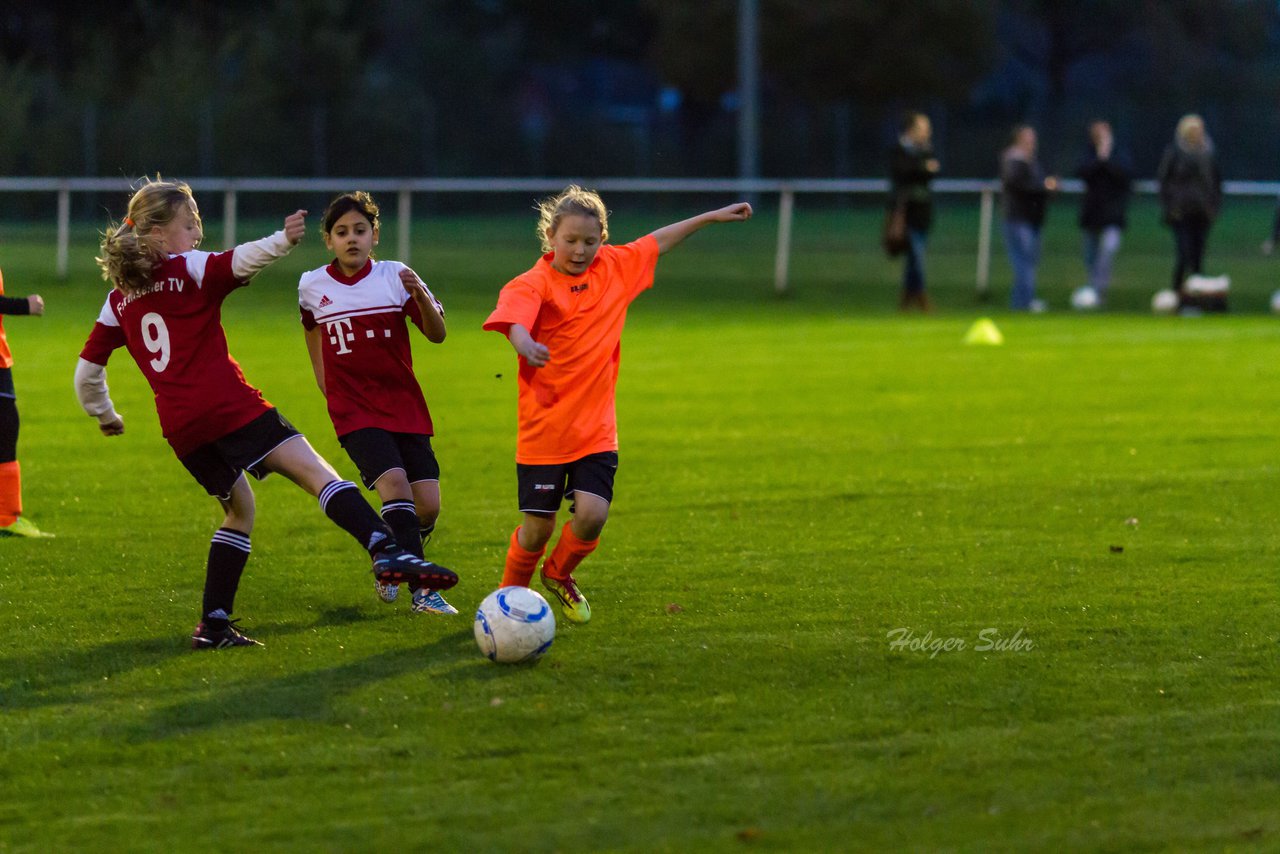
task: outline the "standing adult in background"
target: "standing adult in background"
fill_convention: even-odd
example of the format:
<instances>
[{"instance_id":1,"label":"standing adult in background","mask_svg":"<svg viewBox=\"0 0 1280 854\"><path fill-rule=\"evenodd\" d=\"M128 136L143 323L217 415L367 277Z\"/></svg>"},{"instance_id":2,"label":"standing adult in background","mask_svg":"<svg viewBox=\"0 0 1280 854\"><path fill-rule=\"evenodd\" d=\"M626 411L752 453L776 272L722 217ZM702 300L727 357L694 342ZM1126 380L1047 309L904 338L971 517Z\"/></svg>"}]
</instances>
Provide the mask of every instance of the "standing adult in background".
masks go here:
<instances>
[{"instance_id":1,"label":"standing adult in background","mask_svg":"<svg viewBox=\"0 0 1280 854\"><path fill-rule=\"evenodd\" d=\"M934 155L931 140L932 132L929 117L920 112L906 112L903 117L898 140L890 153L891 205L904 204L907 240L900 306L901 311L916 306L923 311L931 311L931 304L925 289L925 253L928 233L932 220L932 202L930 183L939 171L939 162Z\"/></svg>"},{"instance_id":2,"label":"standing adult in background","mask_svg":"<svg viewBox=\"0 0 1280 854\"><path fill-rule=\"evenodd\" d=\"M1208 233L1221 208L1221 179L1214 153L1214 147L1200 116L1189 113L1178 122L1174 141L1165 151L1157 173L1164 222L1172 229L1175 240L1176 260L1173 272L1172 288L1181 294L1186 276L1203 273L1203 259Z\"/></svg>"},{"instance_id":3,"label":"standing adult in background","mask_svg":"<svg viewBox=\"0 0 1280 854\"><path fill-rule=\"evenodd\" d=\"M1122 232L1126 225L1126 215L1131 193L1132 173L1127 159L1114 150L1114 138L1110 123L1096 119L1089 126L1089 149L1076 174L1086 185L1080 208L1079 223L1084 235L1084 261L1088 276L1088 285L1097 294L1099 301L1105 301L1110 283L1113 261L1121 243Z\"/></svg>"},{"instance_id":4,"label":"standing adult in background","mask_svg":"<svg viewBox=\"0 0 1280 854\"><path fill-rule=\"evenodd\" d=\"M1037 157L1038 141L1035 128L1022 123L1013 129L1008 147L1002 152L999 163L1002 194L1003 229L1006 247L1014 275L1010 306L1015 310L1041 312L1046 308L1044 302L1036 297L1036 274L1041 252L1041 230L1046 216L1048 194L1058 188L1056 177L1045 176Z\"/></svg>"}]
</instances>

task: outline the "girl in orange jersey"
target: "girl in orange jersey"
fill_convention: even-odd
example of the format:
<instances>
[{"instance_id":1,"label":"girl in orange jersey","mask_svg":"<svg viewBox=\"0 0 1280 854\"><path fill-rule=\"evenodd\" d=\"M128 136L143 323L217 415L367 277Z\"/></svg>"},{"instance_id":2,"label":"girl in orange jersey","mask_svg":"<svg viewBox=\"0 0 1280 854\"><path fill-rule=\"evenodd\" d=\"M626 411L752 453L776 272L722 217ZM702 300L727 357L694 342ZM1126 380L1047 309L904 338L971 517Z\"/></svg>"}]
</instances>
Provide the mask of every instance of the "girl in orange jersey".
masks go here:
<instances>
[{"instance_id":1,"label":"girl in orange jersey","mask_svg":"<svg viewBox=\"0 0 1280 854\"><path fill-rule=\"evenodd\" d=\"M0 537L9 536L38 537L45 536L34 523L22 515L20 467L16 457L19 422L15 391L11 373L12 359L0 317ZM19 297L4 297L3 276L0 276L0 316L7 314L40 316L44 311L44 300L38 295Z\"/></svg>"},{"instance_id":2,"label":"girl in orange jersey","mask_svg":"<svg viewBox=\"0 0 1280 854\"><path fill-rule=\"evenodd\" d=\"M608 213L599 195L574 185L540 203L538 233L545 255L529 270L509 282L500 293L497 306L484 324L484 329L505 334L518 355L518 429L516 454L519 506L524 518L511 537L501 584L527 587L554 531L561 499L570 497L572 518L564 525L559 540L541 568L542 583L556 597L567 620L582 624L590 619L590 607L571 573L597 547L613 496L614 475L618 466L615 391L620 359L620 340L629 303L652 285L657 258L711 223L744 221L753 214L749 203L737 203L669 225L622 247L608 244Z\"/></svg>"}]
</instances>

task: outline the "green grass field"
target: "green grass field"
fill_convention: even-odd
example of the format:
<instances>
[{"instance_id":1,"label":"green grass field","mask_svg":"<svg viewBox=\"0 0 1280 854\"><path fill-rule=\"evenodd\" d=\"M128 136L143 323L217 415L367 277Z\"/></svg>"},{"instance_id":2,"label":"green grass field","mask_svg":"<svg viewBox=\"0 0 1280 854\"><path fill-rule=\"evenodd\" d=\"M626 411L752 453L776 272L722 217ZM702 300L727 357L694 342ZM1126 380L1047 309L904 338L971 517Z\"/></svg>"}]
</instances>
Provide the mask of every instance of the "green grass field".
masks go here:
<instances>
[{"instance_id":1,"label":"green grass field","mask_svg":"<svg viewBox=\"0 0 1280 854\"><path fill-rule=\"evenodd\" d=\"M991 307L972 303L972 212L944 210L931 261L939 314L895 315L896 267L875 254L874 213L800 212L790 298L773 298L771 218L701 233L659 264L658 286L634 305L625 339L619 400L622 458L616 503L600 549L579 573L596 615L589 627L562 627L550 654L534 667L498 668L475 651L470 613L497 582L514 512L514 357L504 339L478 330L499 286L534 258L529 217L428 221L412 260L450 308L448 342L417 347L418 368L437 423L445 508L430 555L462 572L455 618L418 617L376 601L362 553L301 491L275 477L261 484L253 553L236 606L264 649L193 655L186 642L198 608L207 540L221 517L160 439L149 391L124 355L110 366L111 391L129 432L107 441L79 410L70 382L76 355L105 294L81 239L70 283L53 281L50 244L39 230L0 225L0 262L9 294L41 291L50 306L45 319L8 318L23 427L20 449L28 514L57 539L0 541L0 849L185 851L932 850L1273 850L1280 845L1280 718L1276 588L1280 321L1264 313L1272 261L1256 254L1271 207L1257 204L1214 239L1210 266L1233 273L1239 313L1198 319L1157 318L1139 310L1169 276L1168 236L1153 225L1134 228L1117 272L1116 312L1025 317L1000 311L1009 278L997 241ZM294 300L298 272L327 260L315 238L228 301L223 321L244 371L347 477L355 471L336 444L308 366ZM1051 227L1043 292L1060 307L1080 274L1069 216L1062 212ZM633 216L615 199L615 239L624 240L696 208ZM1003 348L961 345L967 325L986 312L1007 336Z\"/></svg>"}]
</instances>

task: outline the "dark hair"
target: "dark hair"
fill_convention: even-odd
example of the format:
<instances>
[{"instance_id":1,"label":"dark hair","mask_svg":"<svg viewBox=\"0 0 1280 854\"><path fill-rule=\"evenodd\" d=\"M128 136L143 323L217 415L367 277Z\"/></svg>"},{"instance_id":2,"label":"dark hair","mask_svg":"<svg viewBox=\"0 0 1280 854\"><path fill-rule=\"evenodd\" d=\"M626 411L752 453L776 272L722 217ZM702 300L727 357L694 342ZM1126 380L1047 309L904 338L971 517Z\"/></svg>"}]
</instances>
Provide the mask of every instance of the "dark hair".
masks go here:
<instances>
[{"instance_id":1,"label":"dark hair","mask_svg":"<svg viewBox=\"0 0 1280 854\"><path fill-rule=\"evenodd\" d=\"M322 230L324 234L329 234L337 220L350 211L357 211L367 219L373 228L379 228L379 208L370 194L364 191L355 191L341 194L333 199L326 209L322 217Z\"/></svg>"}]
</instances>

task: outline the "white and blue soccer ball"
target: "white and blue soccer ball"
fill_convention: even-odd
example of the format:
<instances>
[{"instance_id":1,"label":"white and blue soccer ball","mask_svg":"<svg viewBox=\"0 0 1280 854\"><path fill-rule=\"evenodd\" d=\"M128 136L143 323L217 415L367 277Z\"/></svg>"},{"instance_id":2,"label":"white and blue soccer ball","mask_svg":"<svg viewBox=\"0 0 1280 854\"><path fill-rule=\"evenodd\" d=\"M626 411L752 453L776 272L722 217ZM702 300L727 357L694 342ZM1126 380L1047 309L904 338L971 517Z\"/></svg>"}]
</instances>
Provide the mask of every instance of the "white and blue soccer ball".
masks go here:
<instances>
[{"instance_id":1,"label":"white and blue soccer ball","mask_svg":"<svg viewBox=\"0 0 1280 854\"><path fill-rule=\"evenodd\" d=\"M1098 309L1100 305L1100 299L1096 290L1092 287L1087 285L1075 289L1072 293L1070 300L1072 308L1079 311L1089 311Z\"/></svg>"},{"instance_id":2,"label":"white and blue soccer ball","mask_svg":"<svg viewBox=\"0 0 1280 854\"><path fill-rule=\"evenodd\" d=\"M551 647L555 633L555 616L550 606L540 594L526 587L507 586L490 593L479 605L474 622L474 635L480 651L490 660L499 663L516 663L537 661Z\"/></svg>"},{"instance_id":3,"label":"white and blue soccer ball","mask_svg":"<svg viewBox=\"0 0 1280 854\"><path fill-rule=\"evenodd\" d=\"M1280 290L1278 290L1272 295L1270 303L1271 311L1276 314L1280 314Z\"/></svg>"}]
</instances>

